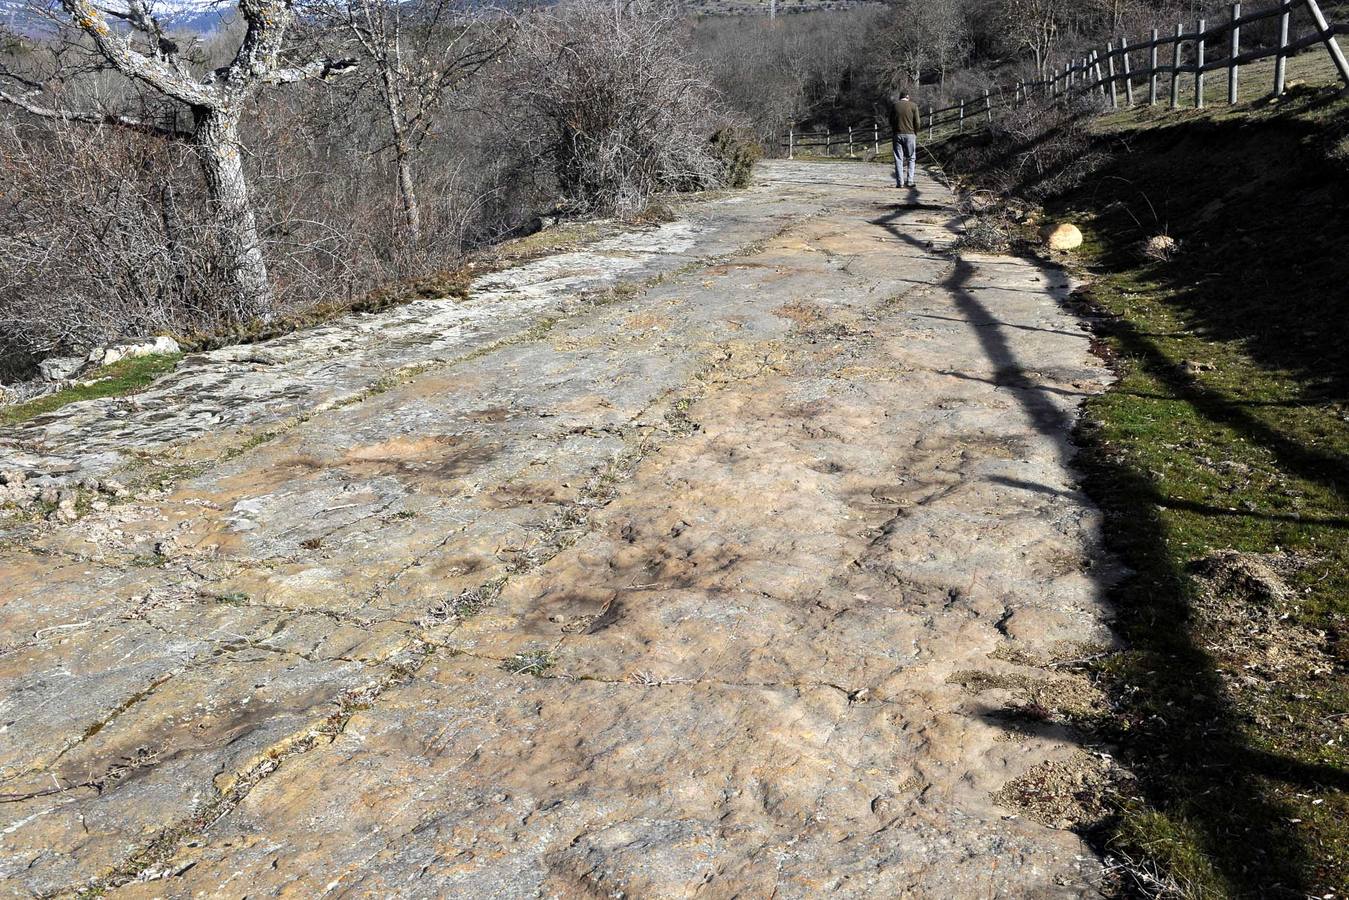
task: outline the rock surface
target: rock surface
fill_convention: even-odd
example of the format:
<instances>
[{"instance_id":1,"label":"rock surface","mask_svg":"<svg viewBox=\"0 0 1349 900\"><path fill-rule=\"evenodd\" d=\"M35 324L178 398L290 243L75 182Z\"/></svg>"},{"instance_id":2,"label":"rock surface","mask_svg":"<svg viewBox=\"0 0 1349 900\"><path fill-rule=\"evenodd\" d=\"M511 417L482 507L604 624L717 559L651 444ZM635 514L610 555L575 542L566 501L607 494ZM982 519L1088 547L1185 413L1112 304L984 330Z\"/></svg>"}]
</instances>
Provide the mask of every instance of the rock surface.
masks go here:
<instances>
[{"instance_id":1,"label":"rock surface","mask_svg":"<svg viewBox=\"0 0 1349 900\"><path fill-rule=\"evenodd\" d=\"M1061 771L1082 753L1064 730L1011 727L1012 686L1051 678L1042 665L1065 647L1109 643L1097 514L1072 481L1068 435L1077 403L1108 380L1061 300L1067 279L1017 259L943 254L961 227L944 190L925 187L919 204L894 202L881 170L863 165L769 163L750 191L687 205L676 222L639 232L610 228L587 246L479 279L467 301L425 301L256 345L197 355L135 400L85 401L4 434L0 460L7 488L49 495L80 515L72 522L15 511L0 527L0 881L13 896L99 891L129 897L912 896L1092 897L1101 868L1074 832L999 804L1035 772Z\"/></svg>"},{"instance_id":2,"label":"rock surface","mask_svg":"<svg viewBox=\"0 0 1349 900\"><path fill-rule=\"evenodd\" d=\"M125 359L161 354L172 354L179 353L181 349L178 343L171 337L160 335L148 341L123 343L91 350L86 360L89 367L109 366Z\"/></svg>"}]
</instances>

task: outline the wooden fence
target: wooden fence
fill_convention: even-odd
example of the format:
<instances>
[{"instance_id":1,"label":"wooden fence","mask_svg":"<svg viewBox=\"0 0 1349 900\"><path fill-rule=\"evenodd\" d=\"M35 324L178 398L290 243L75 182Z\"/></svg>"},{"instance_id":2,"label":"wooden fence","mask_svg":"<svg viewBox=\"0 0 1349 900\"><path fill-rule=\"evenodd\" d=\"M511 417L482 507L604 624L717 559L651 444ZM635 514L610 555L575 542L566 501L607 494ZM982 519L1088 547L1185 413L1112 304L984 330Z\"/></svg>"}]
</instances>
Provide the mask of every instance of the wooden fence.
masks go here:
<instances>
[{"instance_id":1,"label":"wooden fence","mask_svg":"<svg viewBox=\"0 0 1349 900\"><path fill-rule=\"evenodd\" d=\"M1158 104L1164 75L1167 81L1170 109L1181 107L1181 75L1193 75L1193 107L1204 108L1205 75L1211 72L1226 71L1228 104L1237 104L1241 67L1265 58L1276 57L1271 95L1280 97L1286 90L1286 62L1291 55L1316 44L1324 44L1342 81L1349 86L1349 66L1335 36L1349 33L1349 25L1328 23L1316 0L1285 0L1270 8L1243 14L1241 3L1232 3L1227 20L1211 27L1201 18L1189 33L1181 23L1166 37L1153 28L1148 39L1132 43L1123 37L1085 55L1065 62L1051 77L1033 81L1019 80L1009 90L986 91L937 110L929 104L923 116L929 141L940 128L956 134L979 124L992 123L994 110L1026 104L1033 96L1057 102L1082 94L1095 95L1115 110L1121 106L1121 90L1125 105L1134 106L1139 91L1146 90L1148 105ZM881 142L890 140L889 126L877 120L866 120L844 131L799 132L791 128L782 145L790 159L799 151L823 148L827 156L836 148L852 157L858 149L879 154ZM1241 51L1242 27L1278 17L1278 44ZM1290 38L1291 17L1298 7L1306 7L1315 30L1299 38ZM1222 57L1209 60L1209 48L1226 44ZM1169 61L1161 52L1170 47ZM1187 60L1184 50L1187 44L1191 50ZM1145 65L1136 65L1141 54Z\"/></svg>"}]
</instances>

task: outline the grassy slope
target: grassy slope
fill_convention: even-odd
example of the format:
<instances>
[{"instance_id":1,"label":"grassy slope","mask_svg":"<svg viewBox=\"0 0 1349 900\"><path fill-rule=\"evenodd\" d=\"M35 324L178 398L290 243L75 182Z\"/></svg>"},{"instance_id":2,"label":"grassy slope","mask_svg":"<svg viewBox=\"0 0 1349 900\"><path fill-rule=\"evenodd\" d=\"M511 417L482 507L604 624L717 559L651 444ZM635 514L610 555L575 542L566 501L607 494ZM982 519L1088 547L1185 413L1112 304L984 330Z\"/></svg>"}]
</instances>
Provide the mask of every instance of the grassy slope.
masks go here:
<instances>
[{"instance_id":1,"label":"grassy slope","mask_svg":"<svg viewBox=\"0 0 1349 900\"><path fill-rule=\"evenodd\" d=\"M1087 741L1114 745L1141 779L1138 796L1121 799L1121 816L1101 840L1107 847L1165 873L1190 896L1343 896L1349 881L1349 367L1349 99L1310 89L1281 103L1176 113L1146 110L1115 113L1098 123L1098 143L1110 160L1080 187L1049 202L1049 213L1081 222L1089 240L1082 257L1094 283L1080 298L1121 378L1109 393L1087 401L1079 437L1086 487L1106 512L1109 544L1135 574L1113 591L1118 630L1129 646L1093 670L1114 699L1113 716L1083 725ZM1194 572L1194 562L1228 549L1274 555L1293 591L1272 610L1229 598L1218 614ZM1169 262L1147 261L1134 251L1140 240L1163 231L1180 240L1183 251Z\"/></svg>"},{"instance_id":2,"label":"grassy slope","mask_svg":"<svg viewBox=\"0 0 1349 900\"><path fill-rule=\"evenodd\" d=\"M141 391L161 375L173 369L181 358L181 354L158 354L126 359L98 369L83 379L86 383L66 388L24 403L0 408L0 426L15 425L48 413L72 402L106 397L127 396Z\"/></svg>"}]
</instances>

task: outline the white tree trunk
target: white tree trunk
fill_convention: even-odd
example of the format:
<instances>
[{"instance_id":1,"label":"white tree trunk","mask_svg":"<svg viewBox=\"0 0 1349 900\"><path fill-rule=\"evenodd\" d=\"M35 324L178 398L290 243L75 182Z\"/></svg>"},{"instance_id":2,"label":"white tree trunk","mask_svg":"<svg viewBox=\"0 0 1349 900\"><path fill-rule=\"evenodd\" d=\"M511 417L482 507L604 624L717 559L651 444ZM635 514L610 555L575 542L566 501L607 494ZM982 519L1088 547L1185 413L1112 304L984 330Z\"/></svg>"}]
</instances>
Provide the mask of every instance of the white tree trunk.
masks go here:
<instances>
[{"instance_id":1,"label":"white tree trunk","mask_svg":"<svg viewBox=\"0 0 1349 900\"><path fill-rule=\"evenodd\" d=\"M385 99L393 140L399 190L411 242L418 247L422 241L420 211L412 165L412 148L402 112L401 93L392 68L392 61L384 59L381 63Z\"/></svg>"},{"instance_id":2,"label":"white tree trunk","mask_svg":"<svg viewBox=\"0 0 1349 900\"><path fill-rule=\"evenodd\" d=\"M239 113L231 109L197 108L194 112L196 120L193 139L201 164L212 209L218 224L235 307L234 316L241 320L256 318L267 320L274 314L274 300L253 210L249 201L238 131Z\"/></svg>"}]
</instances>

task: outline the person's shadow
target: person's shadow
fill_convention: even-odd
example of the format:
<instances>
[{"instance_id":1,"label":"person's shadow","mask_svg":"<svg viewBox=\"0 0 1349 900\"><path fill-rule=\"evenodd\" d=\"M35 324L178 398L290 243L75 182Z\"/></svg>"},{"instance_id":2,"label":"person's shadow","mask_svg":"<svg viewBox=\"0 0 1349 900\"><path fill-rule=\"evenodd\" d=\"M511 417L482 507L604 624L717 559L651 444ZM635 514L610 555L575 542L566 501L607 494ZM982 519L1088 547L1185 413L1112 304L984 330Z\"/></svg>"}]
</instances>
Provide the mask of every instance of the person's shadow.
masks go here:
<instances>
[{"instance_id":1,"label":"person's shadow","mask_svg":"<svg viewBox=\"0 0 1349 900\"><path fill-rule=\"evenodd\" d=\"M949 205L943 205L937 202L924 201L922 193L917 187L912 185L905 188L899 188L900 196L898 200L892 203L885 204L884 208L892 210L903 209L929 209L933 210L950 209Z\"/></svg>"}]
</instances>

